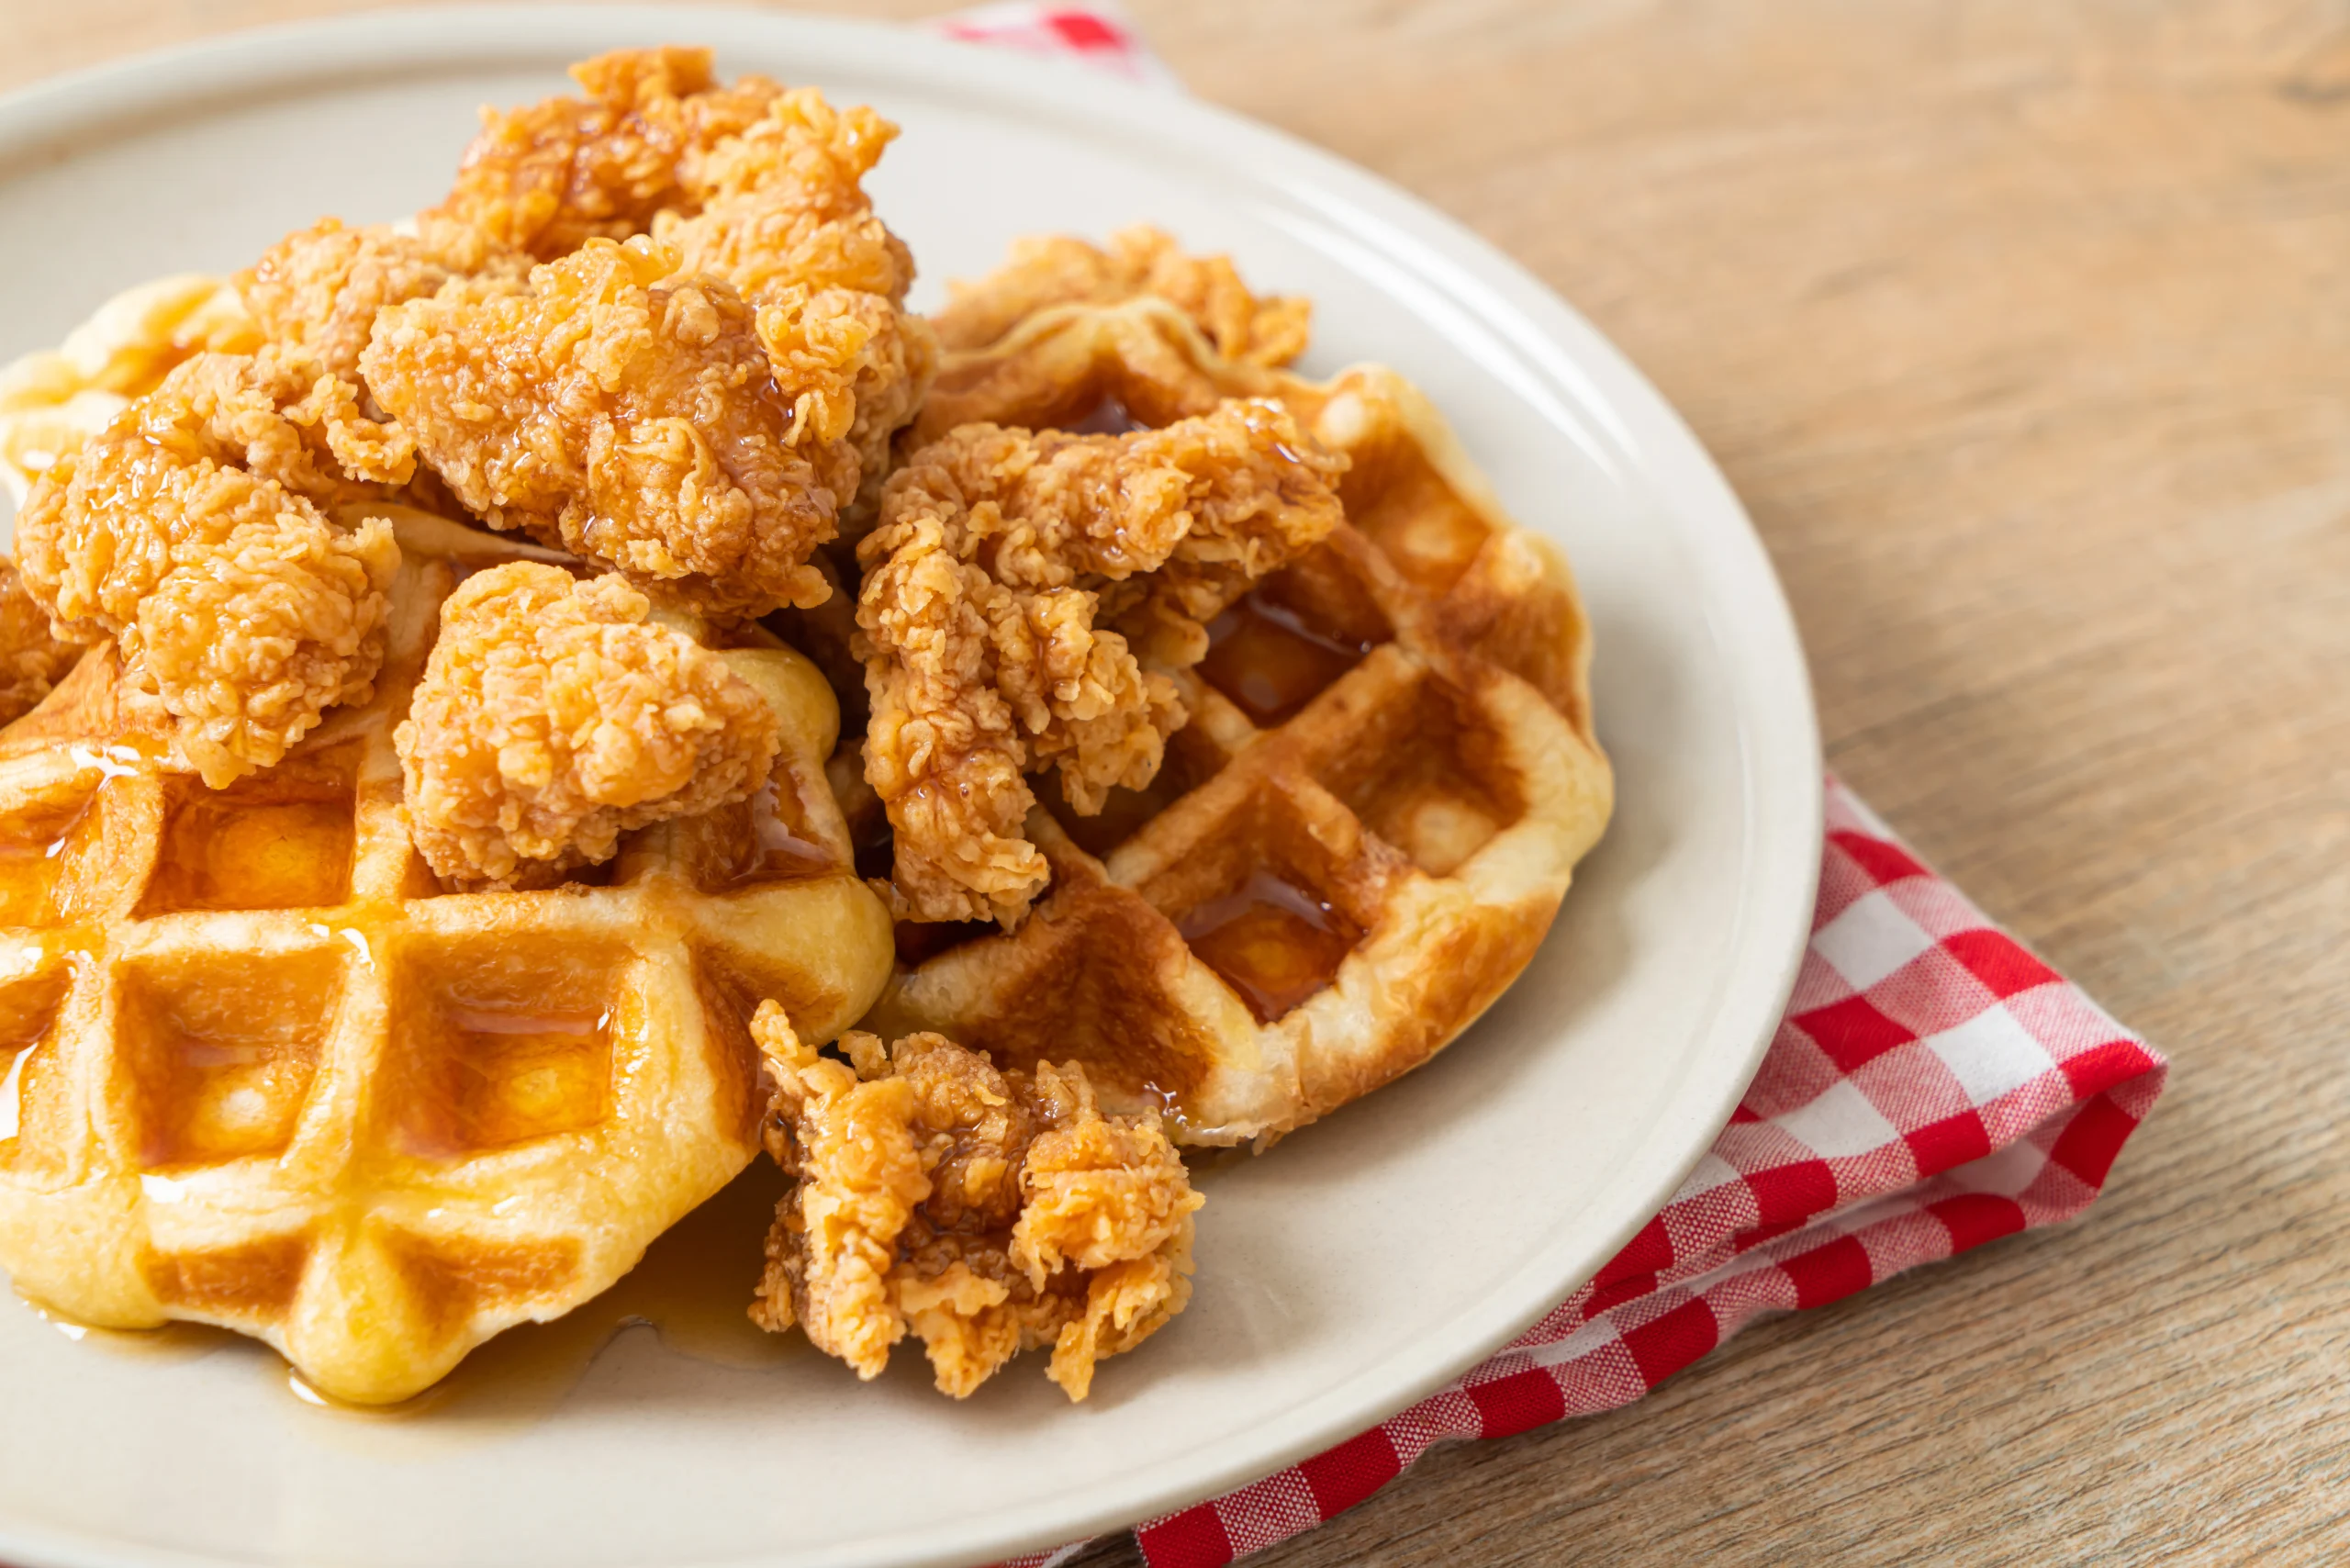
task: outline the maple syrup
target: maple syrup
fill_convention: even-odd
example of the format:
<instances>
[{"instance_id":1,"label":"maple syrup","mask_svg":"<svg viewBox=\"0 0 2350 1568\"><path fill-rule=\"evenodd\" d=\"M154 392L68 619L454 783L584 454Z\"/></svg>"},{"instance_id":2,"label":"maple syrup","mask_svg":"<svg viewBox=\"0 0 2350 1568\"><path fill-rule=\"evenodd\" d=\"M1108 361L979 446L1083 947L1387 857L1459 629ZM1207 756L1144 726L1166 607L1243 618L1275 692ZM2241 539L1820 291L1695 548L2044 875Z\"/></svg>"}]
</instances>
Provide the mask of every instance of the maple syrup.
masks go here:
<instances>
[{"instance_id":1,"label":"maple syrup","mask_svg":"<svg viewBox=\"0 0 2350 1568\"><path fill-rule=\"evenodd\" d=\"M257 1369L306 1405L340 1418L339 1430L363 1443L382 1440L416 1417L431 1417L430 1430L414 1434L437 1451L471 1426L487 1434L543 1419L563 1406L612 1342L632 1328L649 1329L666 1351L689 1361L743 1371L760 1371L789 1363L811 1353L802 1335L767 1333L749 1319L748 1310L765 1266L765 1240L788 1179L762 1155L733 1182L651 1244L636 1268L603 1294L551 1323L519 1325L475 1350L446 1379L408 1401L381 1406L354 1406L319 1392L268 1348L225 1329L177 1321L156 1329L114 1330L84 1326L28 1299L23 1305L78 1344L116 1355L179 1361L221 1353L249 1356Z\"/></svg>"},{"instance_id":2,"label":"maple syrup","mask_svg":"<svg viewBox=\"0 0 2350 1568\"><path fill-rule=\"evenodd\" d=\"M304 1402L375 1426L431 1415L437 1441L453 1426L477 1421L493 1426L538 1420L558 1409L612 1342L632 1328L649 1328L666 1350L688 1361L744 1371L773 1368L809 1353L801 1334L769 1334L751 1321L747 1312L765 1267L765 1241L788 1179L762 1155L734 1181L652 1243L636 1268L603 1294L551 1323L520 1325L476 1348L446 1379L411 1399L387 1406L352 1406L319 1393L273 1354L267 1363Z\"/></svg>"},{"instance_id":3,"label":"maple syrup","mask_svg":"<svg viewBox=\"0 0 2350 1568\"><path fill-rule=\"evenodd\" d=\"M151 1169L274 1154L287 1147L315 1071L340 991L336 959L325 953L229 959L215 958L196 971L134 969L125 974L122 1020L140 1090L140 1164Z\"/></svg>"},{"instance_id":4,"label":"maple syrup","mask_svg":"<svg viewBox=\"0 0 2350 1568\"><path fill-rule=\"evenodd\" d=\"M179 804L166 826L163 849L141 911L284 909L342 903L349 885L353 837L352 805L349 800L245 803L229 794L206 791Z\"/></svg>"},{"instance_id":5,"label":"maple syrup","mask_svg":"<svg viewBox=\"0 0 2350 1568\"><path fill-rule=\"evenodd\" d=\"M63 966L15 981L0 991L0 1144L17 1136L24 1085L36 1055L48 1038L71 982L70 969Z\"/></svg>"},{"instance_id":6,"label":"maple syrup","mask_svg":"<svg viewBox=\"0 0 2350 1568\"><path fill-rule=\"evenodd\" d=\"M1257 590L1245 596L1208 624L1209 650L1198 667L1202 677L1233 700L1259 727L1269 727L1284 722L1365 656L1375 644L1356 641L1310 624L1295 610Z\"/></svg>"},{"instance_id":7,"label":"maple syrup","mask_svg":"<svg viewBox=\"0 0 2350 1568\"><path fill-rule=\"evenodd\" d=\"M1092 409L1059 427L1072 434L1122 435L1155 428L1133 415L1120 398L1113 393L1105 392Z\"/></svg>"},{"instance_id":8,"label":"maple syrup","mask_svg":"<svg viewBox=\"0 0 2350 1568\"><path fill-rule=\"evenodd\" d=\"M164 1362L199 1360L231 1345L247 1342L229 1329L187 1322L173 1322L148 1329L108 1329L83 1324L28 1297L18 1297L25 1308L73 1342L122 1357Z\"/></svg>"},{"instance_id":9,"label":"maple syrup","mask_svg":"<svg viewBox=\"0 0 2350 1568\"><path fill-rule=\"evenodd\" d=\"M1175 924L1194 954L1232 985L1260 1023L1271 1023L1327 985L1362 934L1345 914L1312 892L1264 868L1258 868L1234 891L1192 908Z\"/></svg>"},{"instance_id":10,"label":"maple syrup","mask_svg":"<svg viewBox=\"0 0 2350 1568\"><path fill-rule=\"evenodd\" d=\"M0 925L31 927L52 925L70 915L70 898L65 895L64 876L72 853L94 830L95 791L63 805L29 812L0 831Z\"/></svg>"},{"instance_id":11,"label":"maple syrup","mask_svg":"<svg viewBox=\"0 0 2350 1568\"><path fill-rule=\"evenodd\" d=\"M835 868L831 853L806 834L806 825L796 792L789 792L778 779L771 778L749 801L750 846L717 890L727 890L755 884L808 878L827 873Z\"/></svg>"},{"instance_id":12,"label":"maple syrup","mask_svg":"<svg viewBox=\"0 0 2350 1568\"><path fill-rule=\"evenodd\" d=\"M453 1135L459 1147L467 1150L498 1148L597 1125L607 1115L610 1074L610 1012L571 1012L444 1002L442 1010L453 1073Z\"/></svg>"},{"instance_id":13,"label":"maple syrup","mask_svg":"<svg viewBox=\"0 0 2350 1568\"><path fill-rule=\"evenodd\" d=\"M396 960L389 1000L394 1034L389 1066L410 1081L392 1097L405 1108L396 1142L408 1153L431 1159L456 1158L596 1126L610 1114L615 1025L626 952L610 946L513 934L495 940L411 945Z\"/></svg>"},{"instance_id":14,"label":"maple syrup","mask_svg":"<svg viewBox=\"0 0 2350 1568\"><path fill-rule=\"evenodd\" d=\"M168 782L161 853L137 912L140 917L185 910L291 909L341 904L348 895L353 851L358 747L346 745L323 753L299 756L216 791L185 777Z\"/></svg>"}]
</instances>

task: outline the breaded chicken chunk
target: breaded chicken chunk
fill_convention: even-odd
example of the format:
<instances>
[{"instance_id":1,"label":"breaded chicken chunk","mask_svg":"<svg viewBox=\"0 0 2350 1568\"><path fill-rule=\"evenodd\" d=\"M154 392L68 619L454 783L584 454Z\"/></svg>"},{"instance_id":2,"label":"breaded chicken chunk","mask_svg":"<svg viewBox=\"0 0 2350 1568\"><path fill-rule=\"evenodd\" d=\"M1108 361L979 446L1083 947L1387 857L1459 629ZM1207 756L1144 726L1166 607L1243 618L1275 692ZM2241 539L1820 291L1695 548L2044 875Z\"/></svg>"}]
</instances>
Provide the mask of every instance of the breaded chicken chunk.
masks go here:
<instances>
[{"instance_id":1,"label":"breaded chicken chunk","mask_svg":"<svg viewBox=\"0 0 2350 1568\"><path fill-rule=\"evenodd\" d=\"M697 204L665 213L654 224L655 236L677 249L681 268L722 275L755 307L759 334L800 423L802 447L845 506L861 492L868 511L887 474L890 437L912 419L935 373L936 342L927 323L903 308L915 272L909 250L875 215L861 183L899 132L868 106L834 107L813 88L785 91L740 136L714 146L688 180Z\"/></svg>"},{"instance_id":2,"label":"breaded chicken chunk","mask_svg":"<svg viewBox=\"0 0 2350 1568\"><path fill-rule=\"evenodd\" d=\"M87 651L84 645L62 641L52 633L47 612L31 598L13 560L0 554L0 725L9 724L39 704Z\"/></svg>"},{"instance_id":3,"label":"breaded chicken chunk","mask_svg":"<svg viewBox=\"0 0 2350 1568\"><path fill-rule=\"evenodd\" d=\"M482 231L442 214L427 213L418 220L411 234L384 224L352 230L331 218L285 237L234 280L247 308L269 341L306 354L340 378L354 380L376 311L386 306L439 294L454 280L468 297L517 291L532 264L526 253L497 243Z\"/></svg>"},{"instance_id":4,"label":"breaded chicken chunk","mask_svg":"<svg viewBox=\"0 0 2350 1568\"><path fill-rule=\"evenodd\" d=\"M830 588L807 558L834 531L834 500L798 446L793 409L778 395L749 308L725 282L701 275L674 275L674 256L641 236L622 245L601 238L531 273L527 292L474 299L439 297L411 300L379 312L360 367L367 387L413 438L418 451L464 505L496 528L522 531L621 573L663 602L730 618L822 601Z\"/></svg>"},{"instance_id":5,"label":"breaded chicken chunk","mask_svg":"<svg viewBox=\"0 0 2350 1568\"><path fill-rule=\"evenodd\" d=\"M387 589L399 560L390 524L377 518L349 531L331 521L323 508L380 498L410 476L415 460L402 432L360 414L350 386L304 360L266 347L256 355L197 354L39 478L18 521L19 565L27 586L62 639L84 644L115 637L132 689L153 695L171 717L176 764L199 772L215 789L277 761L334 703L366 700L382 657Z\"/></svg>"},{"instance_id":6,"label":"breaded chicken chunk","mask_svg":"<svg viewBox=\"0 0 2350 1568\"><path fill-rule=\"evenodd\" d=\"M986 1056L929 1033L908 1036L886 1050L875 1036L851 1033L842 1043L856 1067L824 1058L800 1041L779 1006L766 1002L752 1025L775 1085L767 1133L768 1150L797 1181L779 1204L753 1318L774 1332L800 1324L814 1344L871 1380L909 1330L923 1340L940 1390L963 1399L1022 1349L1052 1347L1048 1375L1075 1402L1087 1397L1097 1361L1135 1348L1188 1304L1195 1212L1204 1204L1155 1114L1103 1116L1081 1065L1040 1065L1035 1075L996 1070Z\"/></svg>"},{"instance_id":7,"label":"breaded chicken chunk","mask_svg":"<svg viewBox=\"0 0 2350 1568\"><path fill-rule=\"evenodd\" d=\"M1060 768L1063 795L1080 814L1099 812L1111 788L1142 789L1158 774L1166 739L1187 717L1173 683L1144 662L1183 667L1205 655L1204 621L1325 537L1342 517L1333 483L1345 460L1324 452L1278 403L1230 399L1203 417L1121 436L1032 433L982 423L962 427L912 456L885 490L879 524L858 549L867 568L856 617L872 714L865 745L866 775L895 828L895 893L901 917L926 921L993 919L1013 928L1050 875L1024 825L1035 800L1024 775L1048 763Z\"/></svg>"},{"instance_id":8,"label":"breaded chicken chunk","mask_svg":"<svg viewBox=\"0 0 2350 1568\"><path fill-rule=\"evenodd\" d=\"M1257 296L1247 287L1226 255L1192 256L1182 252L1170 235L1147 224L1114 233L1106 249L1064 235L1028 237L1015 241L1005 264L979 281L949 283L949 304L933 318L942 346L956 351L986 349L1037 310L1068 304L1114 304L1144 294L1163 297L1188 315L1224 358L1269 367L1287 364L1304 352L1308 340L1311 302L1301 297Z\"/></svg>"},{"instance_id":9,"label":"breaded chicken chunk","mask_svg":"<svg viewBox=\"0 0 2350 1568\"><path fill-rule=\"evenodd\" d=\"M417 846L440 877L462 886L546 886L572 868L610 859L622 832L744 799L767 780L781 743L778 720L763 697L720 656L679 632L650 621L647 599L617 576L580 582L555 566L515 562L472 576L442 605L440 634L395 742L405 773L405 809Z\"/></svg>"},{"instance_id":10,"label":"breaded chicken chunk","mask_svg":"<svg viewBox=\"0 0 2350 1568\"><path fill-rule=\"evenodd\" d=\"M468 149L455 185L441 210L496 241L545 261L565 254L593 238L622 240L645 232L658 211L698 205L689 191L702 159L716 143L748 128L783 89L755 74L727 87L714 82L709 49L669 48L616 50L571 67L587 98L554 97L512 111L484 110L484 129Z\"/></svg>"},{"instance_id":11,"label":"breaded chicken chunk","mask_svg":"<svg viewBox=\"0 0 2350 1568\"><path fill-rule=\"evenodd\" d=\"M861 532L887 473L891 434L912 419L935 371L936 342L926 322L903 309L914 269L907 249L875 216L861 185L898 130L868 107L834 108L819 92L747 75L731 88L714 84L707 50L620 50L574 68L588 98L554 98L509 115L492 115L442 213L479 228L495 241L554 259L595 238L624 239L649 231L676 253L680 271L723 277L753 306L780 393L794 411L793 442L842 509L853 510Z\"/></svg>"}]
</instances>

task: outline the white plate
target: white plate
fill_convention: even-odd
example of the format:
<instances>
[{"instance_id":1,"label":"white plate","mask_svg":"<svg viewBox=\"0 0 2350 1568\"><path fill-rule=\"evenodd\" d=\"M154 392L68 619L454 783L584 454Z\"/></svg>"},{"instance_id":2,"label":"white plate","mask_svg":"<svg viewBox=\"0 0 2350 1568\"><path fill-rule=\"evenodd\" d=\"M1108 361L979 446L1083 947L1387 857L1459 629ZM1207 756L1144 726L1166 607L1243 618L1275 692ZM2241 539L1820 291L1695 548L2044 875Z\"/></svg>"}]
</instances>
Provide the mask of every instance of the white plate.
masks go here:
<instances>
[{"instance_id":1,"label":"white plate","mask_svg":"<svg viewBox=\"0 0 2350 1568\"><path fill-rule=\"evenodd\" d=\"M1367 357L1402 368L1451 417L1517 517L1566 545L1596 627L1596 713L1620 777L1618 815L1529 971L1486 1019L1434 1064L1255 1160L1209 1171L1193 1306L1140 1353L1111 1362L1076 1410L1025 1361L961 1406L934 1394L912 1350L873 1386L811 1353L733 1367L675 1353L653 1332L622 1333L561 1401L458 1396L407 1420L371 1420L299 1404L264 1351L200 1340L189 1353L110 1354L0 1304L0 1557L22 1564L848 1564L971 1562L1086 1536L1241 1484L1352 1434L1462 1372L1571 1292L1663 1203L1728 1116L1769 1037L1808 926L1821 812L1817 731L1796 636L1766 559L1730 490L1664 401L1587 325L1526 273L1432 210L1324 153L1174 94L903 32L724 11L536 9L385 15L218 40L59 81L0 103L0 358L51 342L113 290L166 271L233 269L320 213L387 219L438 197L484 102L521 103L562 87L563 63L620 44L707 41L729 73L754 69L876 105L905 128L872 184L880 211L913 247L932 301L940 278L986 270L1017 233L1162 222L1196 248L1231 250L1253 282L1315 298L1314 375Z\"/></svg>"}]
</instances>

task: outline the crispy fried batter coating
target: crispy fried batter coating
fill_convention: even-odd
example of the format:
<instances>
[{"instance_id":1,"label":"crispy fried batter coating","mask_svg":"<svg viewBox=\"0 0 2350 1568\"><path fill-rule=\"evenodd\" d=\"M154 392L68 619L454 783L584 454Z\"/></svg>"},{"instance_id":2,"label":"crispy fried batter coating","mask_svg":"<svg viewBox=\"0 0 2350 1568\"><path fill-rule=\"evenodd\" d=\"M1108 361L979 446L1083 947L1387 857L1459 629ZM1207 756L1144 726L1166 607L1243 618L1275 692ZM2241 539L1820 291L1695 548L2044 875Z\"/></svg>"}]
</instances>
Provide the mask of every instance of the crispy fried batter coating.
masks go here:
<instances>
[{"instance_id":1,"label":"crispy fried batter coating","mask_svg":"<svg viewBox=\"0 0 2350 1568\"><path fill-rule=\"evenodd\" d=\"M661 600L720 616L747 616L822 600L830 589L807 557L834 529L834 499L794 445L793 411L778 395L747 306L726 283L705 276L672 276L674 257L645 238L622 245L602 239L532 271L527 292L474 299L441 296L396 305L379 314L360 369L372 393L412 435L420 453L464 506L498 529L518 529L621 573Z\"/></svg>"},{"instance_id":2,"label":"crispy fried batter coating","mask_svg":"<svg viewBox=\"0 0 2350 1568\"><path fill-rule=\"evenodd\" d=\"M270 341L310 356L337 376L353 380L378 308L440 293L453 281L466 297L518 290L527 274L531 259L521 252L498 244L480 230L440 214L427 213L408 234L383 224L352 230L331 217L285 237L234 280L246 307Z\"/></svg>"},{"instance_id":3,"label":"crispy fried batter coating","mask_svg":"<svg viewBox=\"0 0 2350 1568\"><path fill-rule=\"evenodd\" d=\"M840 507L868 517L888 468L890 436L916 412L935 369L936 343L927 323L902 308L914 271L908 250L874 215L861 183L898 131L868 107L834 108L812 87L787 91L770 80L748 75L731 88L714 84L707 50L620 50L574 68L589 98L554 98L510 114L490 116L442 212L549 260L597 238L622 239L650 231L676 254L680 271L724 277L751 305L781 394L796 414L790 438Z\"/></svg>"},{"instance_id":4,"label":"crispy fried batter coating","mask_svg":"<svg viewBox=\"0 0 2350 1568\"><path fill-rule=\"evenodd\" d=\"M720 141L748 128L783 90L776 82L752 74L727 87L715 84L709 49L670 48L616 50L571 67L588 98L554 97L512 111L484 110L484 129L468 149L443 212L543 261L567 253L593 237L623 240L646 231L660 210L694 205L690 188L702 158Z\"/></svg>"},{"instance_id":5,"label":"crispy fried batter coating","mask_svg":"<svg viewBox=\"0 0 2350 1568\"><path fill-rule=\"evenodd\" d=\"M940 1390L963 1399L1022 1349L1054 1347L1048 1375L1074 1402L1087 1397L1097 1360L1135 1348L1188 1303L1195 1212L1203 1203L1155 1114L1102 1116L1081 1065L1000 1073L983 1055L930 1033L908 1036L886 1050L877 1036L853 1033L842 1041L856 1068L822 1058L798 1039L779 1006L766 1002L752 1025L776 1083L767 1131L768 1150L798 1182L779 1204L753 1318L774 1332L800 1323L814 1344L872 1379L909 1329L923 1341Z\"/></svg>"},{"instance_id":6,"label":"crispy fried batter coating","mask_svg":"<svg viewBox=\"0 0 2350 1568\"><path fill-rule=\"evenodd\" d=\"M39 704L77 663L87 648L54 637L47 613L30 596L13 560L0 554L0 725L10 723Z\"/></svg>"},{"instance_id":7,"label":"crispy fried batter coating","mask_svg":"<svg viewBox=\"0 0 2350 1568\"><path fill-rule=\"evenodd\" d=\"M767 779L781 743L778 719L757 690L714 654L681 633L648 621L647 599L616 576L580 582L555 566L516 562L472 576L443 603L440 634L395 742L405 775L405 808L417 846L439 876L462 885L548 885L570 868L610 859L621 832L744 799Z\"/></svg>"},{"instance_id":8,"label":"crispy fried batter coating","mask_svg":"<svg viewBox=\"0 0 2350 1568\"><path fill-rule=\"evenodd\" d=\"M1003 267L976 282L950 282L950 303L932 319L943 346L957 351L988 348L1035 311L1067 303L1113 304L1144 294L1165 298L1190 317L1225 358L1264 366L1286 365L1303 353L1308 341L1311 304L1302 297L1257 296L1249 291L1226 255L1186 255L1168 233L1146 224L1117 232L1104 250L1071 236L1035 236L1016 240Z\"/></svg>"},{"instance_id":9,"label":"crispy fried batter coating","mask_svg":"<svg viewBox=\"0 0 2350 1568\"><path fill-rule=\"evenodd\" d=\"M375 519L350 532L330 521L322 507L379 498L409 477L415 462L403 432L361 416L349 386L312 363L267 347L255 355L200 354L185 362L95 437L41 476L17 524L24 582L63 639L85 644L115 636L132 688L154 696L172 717L176 759L217 788L277 761L334 703L366 700L382 656L387 588L399 558L389 523Z\"/></svg>"},{"instance_id":10,"label":"crispy fried batter coating","mask_svg":"<svg viewBox=\"0 0 2350 1568\"><path fill-rule=\"evenodd\" d=\"M845 504L862 488L869 510L887 474L890 438L916 412L935 371L936 343L927 323L902 308L915 271L908 248L876 218L861 183L899 132L895 126L865 106L834 108L812 87L783 92L741 136L715 146L690 178L699 207L664 213L653 227L656 236L677 249L682 268L723 275L756 308L759 335L799 418L801 444Z\"/></svg>"},{"instance_id":11,"label":"crispy fried batter coating","mask_svg":"<svg viewBox=\"0 0 2350 1568\"><path fill-rule=\"evenodd\" d=\"M1137 659L1136 636L1153 661L1184 666L1205 654L1204 621L1327 534L1342 516L1332 484L1345 462L1321 450L1276 403L1230 400L1203 417L1124 436L1036 434L984 424L966 425L912 455L885 490L880 524L858 549L867 569L856 621L872 711L865 769L896 831L895 890L903 914L926 921L990 919L1014 927L1050 875L1023 825L1035 799L1023 775L1048 762L1060 767L1064 797L1082 814L1098 812L1112 787L1144 788L1158 773L1166 739L1187 717L1172 682Z\"/></svg>"}]
</instances>

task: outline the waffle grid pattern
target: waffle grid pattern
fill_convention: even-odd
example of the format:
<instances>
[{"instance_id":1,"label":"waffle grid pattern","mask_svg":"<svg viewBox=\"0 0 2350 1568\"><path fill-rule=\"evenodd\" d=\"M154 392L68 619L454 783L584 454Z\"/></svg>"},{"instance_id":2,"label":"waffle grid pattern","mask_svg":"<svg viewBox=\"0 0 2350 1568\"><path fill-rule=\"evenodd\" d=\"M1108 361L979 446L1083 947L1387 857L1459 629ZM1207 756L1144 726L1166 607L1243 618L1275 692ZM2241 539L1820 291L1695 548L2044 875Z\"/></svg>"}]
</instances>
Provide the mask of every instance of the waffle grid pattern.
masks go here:
<instances>
[{"instance_id":1,"label":"waffle grid pattern","mask_svg":"<svg viewBox=\"0 0 2350 1568\"><path fill-rule=\"evenodd\" d=\"M744 1024L759 998L775 995L814 1038L852 1023L879 985L888 954L887 915L853 873L847 836L821 771L836 722L829 689L798 655L769 647L724 654L778 708L786 741L760 821L744 805L631 834L599 886L445 895L408 842L391 731L428 652L441 600L465 571L537 553L413 514L400 520L404 556L386 667L375 701L338 711L284 764L218 792L151 767L110 649L98 652L0 747L0 1251L19 1286L87 1323L140 1327L176 1316L264 1337L324 1392L365 1402L402 1396L435 1380L478 1341L519 1320L554 1316L618 1279L658 1232L730 1180L756 1150L755 1060Z\"/></svg>"},{"instance_id":2,"label":"waffle grid pattern","mask_svg":"<svg viewBox=\"0 0 2350 1568\"><path fill-rule=\"evenodd\" d=\"M975 420L1035 428L1134 428L1169 424L1233 396L1277 396L1324 444L1351 459L1339 490L1348 522L1219 618L1206 660L1180 678L1191 717L1149 790L1116 792L1101 816L1077 817L1045 780L1028 830L1053 867L1053 887L1017 934L981 935L901 969L870 1025L887 1033L933 1027L1017 1065L1078 1055L1108 1090L1168 1109L1186 1142L1230 1143L1292 1130L1427 1059L1496 998L1533 953L1611 805L1613 784L1589 724L1586 627L1564 562L1509 521L1427 400L1390 370L1366 365L1322 384L1221 360L1186 317L1162 300L1039 310L990 348L949 356L913 440Z\"/></svg>"}]
</instances>

